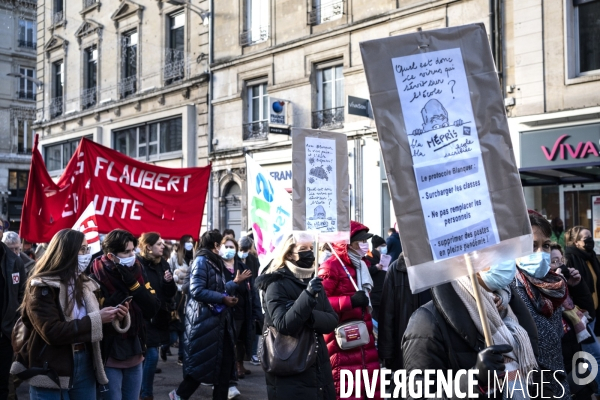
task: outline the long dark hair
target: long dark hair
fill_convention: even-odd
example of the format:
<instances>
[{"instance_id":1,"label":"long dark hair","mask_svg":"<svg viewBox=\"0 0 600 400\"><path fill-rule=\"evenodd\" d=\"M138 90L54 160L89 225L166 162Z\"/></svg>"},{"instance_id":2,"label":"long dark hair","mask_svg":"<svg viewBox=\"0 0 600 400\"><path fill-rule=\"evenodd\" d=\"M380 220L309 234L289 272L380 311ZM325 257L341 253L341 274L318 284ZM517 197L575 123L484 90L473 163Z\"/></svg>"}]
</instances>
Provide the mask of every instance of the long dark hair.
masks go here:
<instances>
[{"instance_id":1,"label":"long dark hair","mask_svg":"<svg viewBox=\"0 0 600 400\"><path fill-rule=\"evenodd\" d=\"M28 307L33 290L31 283L32 279L37 279L51 277L58 277L61 283L68 286L72 282L74 282L74 288L75 300L79 306L83 306L83 283L89 280L85 274L79 274L78 256L77 257L85 237L83 233L72 229L63 229L56 234L51 240L45 253L35 264L35 269L27 281L22 307ZM73 300L72 296L67 296L67 301L65 313L70 315L75 304Z\"/></svg>"}]
</instances>

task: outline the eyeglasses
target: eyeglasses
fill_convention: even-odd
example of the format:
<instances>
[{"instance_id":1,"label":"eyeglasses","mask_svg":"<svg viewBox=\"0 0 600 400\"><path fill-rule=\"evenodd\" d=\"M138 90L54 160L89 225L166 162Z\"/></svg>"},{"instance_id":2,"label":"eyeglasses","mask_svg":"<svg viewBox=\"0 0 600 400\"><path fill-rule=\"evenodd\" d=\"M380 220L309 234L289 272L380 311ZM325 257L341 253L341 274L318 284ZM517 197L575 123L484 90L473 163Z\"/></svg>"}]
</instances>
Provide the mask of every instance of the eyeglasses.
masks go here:
<instances>
[{"instance_id":1,"label":"eyeglasses","mask_svg":"<svg viewBox=\"0 0 600 400\"><path fill-rule=\"evenodd\" d=\"M89 254L91 250L91 248L90 247L86 245L82 245L80 248L79 252L83 254Z\"/></svg>"},{"instance_id":2,"label":"eyeglasses","mask_svg":"<svg viewBox=\"0 0 600 400\"><path fill-rule=\"evenodd\" d=\"M551 265L560 265L564 263L564 257L560 257L562 258L556 259L551 260Z\"/></svg>"}]
</instances>

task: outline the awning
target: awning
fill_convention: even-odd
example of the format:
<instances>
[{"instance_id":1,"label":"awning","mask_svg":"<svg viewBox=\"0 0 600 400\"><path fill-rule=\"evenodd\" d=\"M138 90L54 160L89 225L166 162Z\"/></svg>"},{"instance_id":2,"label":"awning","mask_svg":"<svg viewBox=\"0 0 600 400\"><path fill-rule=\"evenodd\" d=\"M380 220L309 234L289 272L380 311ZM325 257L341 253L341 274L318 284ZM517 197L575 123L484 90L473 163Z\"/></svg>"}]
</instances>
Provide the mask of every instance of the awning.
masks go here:
<instances>
[{"instance_id":1,"label":"awning","mask_svg":"<svg viewBox=\"0 0 600 400\"><path fill-rule=\"evenodd\" d=\"M569 167L550 169L519 169L522 184L524 187L529 186L557 185L566 184L576 184L595 183L600 182L600 165L593 165L591 166Z\"/></svg>"}]
</instances>

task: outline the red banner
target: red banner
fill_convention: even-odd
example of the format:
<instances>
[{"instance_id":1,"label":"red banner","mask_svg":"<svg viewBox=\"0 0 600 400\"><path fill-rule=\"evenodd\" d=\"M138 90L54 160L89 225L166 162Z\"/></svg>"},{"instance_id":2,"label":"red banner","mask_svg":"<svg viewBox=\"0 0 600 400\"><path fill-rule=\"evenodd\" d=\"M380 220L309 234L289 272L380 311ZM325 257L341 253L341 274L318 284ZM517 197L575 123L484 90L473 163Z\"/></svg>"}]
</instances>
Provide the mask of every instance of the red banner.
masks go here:
<instances>
[{"instance_id":1,"label":"red banner","mask_svg":"<svg viewBox=\"0 0 600 400\"><path fill-rule=\"evenodd\" d=\"M29 180L22 212L20 236L31 242L38 243L49 242L55 233L64 228L71 228L90 202L94 202L99 231L105 233L117 228L125 229L139 237L143 232L158 231L164 239L178 239L186 233L197 239L199 235L210 177L211 167L181 168L176 169L161 167L141 162L86 139L81 140L75 152L57 183L53 181L47 171L41 154L37 149L37 136L32 157Z\"/></svg>"}]
</instances>

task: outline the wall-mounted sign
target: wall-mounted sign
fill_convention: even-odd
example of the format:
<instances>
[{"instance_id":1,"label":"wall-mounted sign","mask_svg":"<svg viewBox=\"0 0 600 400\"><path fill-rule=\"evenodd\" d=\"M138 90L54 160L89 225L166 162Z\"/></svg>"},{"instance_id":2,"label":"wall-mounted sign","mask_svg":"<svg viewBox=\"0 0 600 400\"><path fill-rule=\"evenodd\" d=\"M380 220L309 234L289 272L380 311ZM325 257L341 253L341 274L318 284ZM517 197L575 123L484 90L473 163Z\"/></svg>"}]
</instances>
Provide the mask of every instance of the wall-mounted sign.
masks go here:
<instances>
[{"instance_id":1,"label":"wall-mounted sign","mask_svg":"<svg viewBox=\"0 0 600 400\"><path fill-rule=\"evenodd\" d=\"M554 167L593 163L600 164L600 123L580 126L521 132L520 136L521 150L521 168L544 167Z\"/></svg>"},{"instance_id":2,"label":"wall-mounted sign","mask_svg":"<svg viewBox=\"0 0 600 400\"><path fill-rule=\"evenodd\" d=\"M270 124L287 125L287 107L290 102L279 98L269 97L269 120ZM279 132L274 132L270 131L270 133L277 133Z\"/></svg>"},{"instance_id":3,"label":"wall-mounted sign","mask_svg":"<svg viewBox=\"0 0 600 400\"><path fill-rule=\"evenodd\" d=\"M357 97L352 96L348 96L348 114L362 116L369 118L372 114L370 108L369 100Z\"/></svg>"},{"instance_id":4,"label":"wall-mounted sign","mask_svg":"<svg viewBox=\"0 0 600 400\"><path fill-rule=\"evenodd\" d=\"M291 133L290 128L283 128L276 126L269 126L269 133L275 134L279 134L290 135Z\"/></svg>"}]
</instances>

